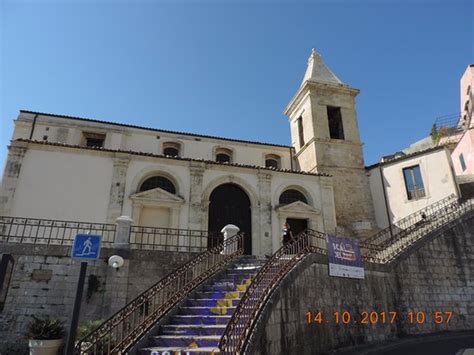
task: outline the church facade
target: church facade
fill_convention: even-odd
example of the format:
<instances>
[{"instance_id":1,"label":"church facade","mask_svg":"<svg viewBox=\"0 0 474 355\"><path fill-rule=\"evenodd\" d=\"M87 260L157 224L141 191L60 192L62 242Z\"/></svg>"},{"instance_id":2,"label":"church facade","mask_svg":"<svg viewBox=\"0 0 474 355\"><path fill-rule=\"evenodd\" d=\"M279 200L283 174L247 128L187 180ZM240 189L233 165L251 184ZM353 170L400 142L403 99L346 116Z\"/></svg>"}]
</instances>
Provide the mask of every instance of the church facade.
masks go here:
<instances>
[{"instance_id":1,"label":"church facade","mask_svg":"<svg viewBox=\"0 0 474 355\"><path fill-rule=\"evenodd\" d=\"M131 216L134 225L165 228L200 230L218 232L228 223L237 225L246 234L245 252L259 255L272 253L281 246L281 227L287 221L295 234L307 228L344 235L363 236L373 233L377 228L368 172L365 168L355 103L359 90L346 85L327 67L318 53L313 50L301 85L284 112L289 119L292 143L288 146L163 130L89 119L21 110L17 118L5 168L0 196L0 215L104 223L114 223L119 216Z\"/></svg>"}]
</instances>

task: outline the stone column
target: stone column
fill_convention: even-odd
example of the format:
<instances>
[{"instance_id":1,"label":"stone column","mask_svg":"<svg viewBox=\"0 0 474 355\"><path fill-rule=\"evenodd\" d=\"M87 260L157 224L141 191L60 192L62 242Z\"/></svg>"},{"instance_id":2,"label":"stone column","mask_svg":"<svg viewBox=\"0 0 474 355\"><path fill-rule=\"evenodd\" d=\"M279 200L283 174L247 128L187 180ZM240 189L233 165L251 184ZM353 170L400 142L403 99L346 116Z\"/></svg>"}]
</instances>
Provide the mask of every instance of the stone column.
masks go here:
<instances>
[{"instance_id":1,"label":"stone column","mask_svg":"<svg viewBox=\"0 0 474 355\"><path fill-rule=\"evenodd\" d=\"M17 188L19 176L23 160L24 157L28 148L28 143L24 142L13 142L8 148L8 155L3 176L0 197L0 215L10 215L12 204L16 188Z\"/></svg>"},{"instance_id":2,"label":"stone column","mask_svg":"<svg viewBox=\"0 0 474 355\"><path fill-rule=\"evenodd\" d=\"M272 204L271 185L272 175L264 171L259 171L258 176L259 205L260 227L260 232L258 236L260 243L260 250L259 254L262 255L266 254L271 255L273 251L272 248Z\"/></svg>"},{"instance_id":3,"label":"stone column","mask_svg":"<svg viewBox=\"0 0 474 355\"><path fill-rule=\"evenodd\" d=\"M198 230L207 229L202 225L203 203L202 205L203 183L203 176L205 169L205 164L198 162L190 162L190 181L189 204L189 208L188 229L194 229Z\"/></svg>"},{"instance_id":4,"label":"stone column","mask_svg":"<svg viewBox=\"0 0 474 355\"><path fill-rule=\"evenodd\" d=\"M324 232L329 233L335 233L337 224L336 219L335 205L334 196L333 183L331 177L320 177L321 195L321 203L320 208L322 212L323 224L324 228Z\"/></svg>"},{"instance_id":5,"label":"stone column","mask_svg":"<svg viewBox=\"0 0 474 355\"><path fill-rule=\"evenodd\" d=\"M114 244L114 248L123 249L129 249L130 247L129 242L131 226L133 221L129 216L121 216L116 219L116 232Z\"/></svg>"},{"instance_id":6,"label":"stone column","mask_svg":"<svg viewBox=\"0 0 474 355\"><path fill-rule=\"evenodd\" d=\"M112 224L115 219L121 215L122 211L125 192L125 187L128 167L130 159L124 154L117 154L113 159L113 173L109 197L109 203L107 213L107 222Z\"/></svg>"}]
</instances>

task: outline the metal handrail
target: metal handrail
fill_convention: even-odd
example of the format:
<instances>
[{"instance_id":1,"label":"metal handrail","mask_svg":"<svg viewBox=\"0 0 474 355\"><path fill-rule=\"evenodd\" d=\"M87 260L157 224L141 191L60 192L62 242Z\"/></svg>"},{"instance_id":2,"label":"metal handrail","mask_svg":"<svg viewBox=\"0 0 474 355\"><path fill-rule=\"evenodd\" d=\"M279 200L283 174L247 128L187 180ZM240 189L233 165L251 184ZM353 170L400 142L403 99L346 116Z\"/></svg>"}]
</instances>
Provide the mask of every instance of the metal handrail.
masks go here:
<instances>
[{"instance_id":1,"label":"metal handrail","mask_svg":"<svg viewBox=\"0 0 474 355\"><path fill-rule=\"evenodd\" d=\"M219 344L219 348L223 354L238 354L243 348L248 335L252 332L258 318L258 315L274 290L283 278L298 262L305 255L312 251L315 252L325 253L324 247L326 239L326 234L312 230L308 230L301 233L292 241L278 249L259 271L244 294L224 332Z\"/></svg>"},{"instance_id":2,"label":"metal handrail","mask_svg":"<svg viewBox=\"0 0 474 355\"><path fill-rule=\"evenodd\" d=\"M421 214L421 218L388 239L377 239L378 243L372 243L365 241L360 243L361 251L365 260L369 262L387 264L393 261L411 246L429 234L445 227L458 218L469 212L474 210L474 198L460 203L457 199L450 203L436 204L432 208L423 210Z\"/></svg>"},{"instance_id":3,"label":"metal handrail","mask_svg":"<svg viewBox=\"0 0 474 355\"><path fill-rule=\"evenodd\" d=\"M398 234L409 229L411 227L417 223L426 219L422 216L429 216L446 207L457 203L457 197L453 194L440 200L401 219L390 225L390 226L363 240L360 244L374 245L378 245L391 240Z\"/></svg>"},{"instance_id":4,"label":"metal handrail","mask_svg":"<svg viewBox=\"0 0 474 355\"><path fill-rule=\"evenodd\" d=\"M132 225L130 229L130 235L129 239L130 247L134 249L145 249L167 251L201 252L222 243L223 237L221 233L204 230L181 229L141 226Z\"/></svg>"},{"instance_id":5,"label":"metal handrail","mask_svg":"<svg viewBox=\"0 0 474 355\"><path fill-rule=\"evenodd\" d=\"M187 294L238 256L243 254L244 246L244 235L241 233L202 253L173 272L145 291L103 323L98 328L76 343L75 354L86 354L90 355L107 354L118 354L126 352L131 347L155 325L170 309L187 296Z\"/></svg>"},{"instance_id":6,"label":"metal handrail","mask_svg":"<svg viewBox=\"0 0 474 355\"><path fill-rule=\"evenodd\" d=\"M294 241L278 249L259 271L243 296L230 320L220 341L219 348L222 353L227 355L244 353L248 340L254 329L262 310L275 289L290 270L307 255L311 253L327 254L326 237L328 235L311 229L299 234ZM387 229L361 243L362 256L365 261L388 264L409 247L430 233L446 226L457 218L474 209L474 199L468 200L460 205L455 196L450 196L397 222L400 229L397 234L390 234L390 238L386 239Z\"/></svg>"},{"instance_id":7,"label":"metal handrail","mask_svg":"<svg viewBox=\"0 0 474 355\"><path fill-rule=\"evenodd\" d=\"M20 217L0 216L0 242L11 243L39 244L52 245L63 245L67 246L72 245L76 234L84 233L99 234L102 236L102 244L108 246L114 243L116 231L116 225L103 223L45 219L36 218Z\"/></svg>"}]
</instances>

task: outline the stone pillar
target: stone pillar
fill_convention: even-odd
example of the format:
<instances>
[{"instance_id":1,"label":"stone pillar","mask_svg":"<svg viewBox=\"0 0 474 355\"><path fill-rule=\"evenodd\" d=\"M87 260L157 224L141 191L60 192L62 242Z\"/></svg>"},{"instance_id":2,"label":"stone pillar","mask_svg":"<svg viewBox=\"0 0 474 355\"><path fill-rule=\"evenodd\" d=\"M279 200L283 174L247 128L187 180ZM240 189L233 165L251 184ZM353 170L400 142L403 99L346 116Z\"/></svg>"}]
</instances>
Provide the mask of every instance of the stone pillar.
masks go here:
<instances>
[{"instance_id":1,"label":"stone pillar","mask_svg":"<svg viewBox=\"0 0 474 355\"><path fill-rule=\"evenodd\" d=\"M110 191L109 198L109 203L107 213L107 222L112 223L121 215L122 211L125 192L125 188L127 172L128 167L130 159L124 154L120 154L113 158L113 172Z\"/></svg>"},{"instance_id":2,"label":"stone pillar","mask_svg":"<svg viewBox=\"0 0 474 355\"><path fill-rule=\"evenodd\" d=\"M0 197L0 215L10 215L13 200L18 181L23 159L28 148L28 143L24 142L13 142L8 148L8 155L3 176Z\"/></svg>"},{"instance_id":3,"label":"stone pillar","mask_svg":"<svg viewBox=\"0 0 474 355\"><path fill-rule=\"evenodd\" d=\"M189 209L188 228L191 229L201 230L207 228L203 224L202 216L203 214L203 205L202 201L203 187L203 176L205 169L205 164L200 162L190 162L190 182L189 205Z\"/></svg>"},{"instance_id":4,"label":"stone pillar","mask_svg":"<svg viewBox=\"0 0 474 355\"><path fill-rule=\"evenodd\" d=\"M261 255L266 254L271 255L273 251L272 248L272 202L271 187L272 175L264 171L259 171L258 176L259 207L260 224L259 243L260 241L259 254Z\"/></svg>"},{"instance_id":5,"label":"stone pillar","mask_svg":"<svg viewBox=\"0 0 474 355\"><path fill-rule=\"evenodd\" d=\"M117 224L116 230L115 241L113 247L119 249L129 249L130 247L129 241L130 235L131 226L133 221L131 217L125 216L121 216L116 219L116 226Z\"/></svg>"},{"instance_id":6,"label":"stone pillar","mask_svg":"<svg viewBox=\"0 0 474 355\"><path fill-rule=\"evenodd\" d=\"M221 230L221 234L222 232L224 236L224 242L230 238L236 235L240 230L240 228L234 225L230 224L228 224ZM221 254L230 254L235 251L235 245L228 245L230 246L225 246L223 252L222 250Z\"/></svg>"},{"instance_id":7,"label":"stone pillar","mask_svg":"<svg viewBox=\"0 0 474 355\"><path fill-rule=\"evenodd\" d=\"M320 177L321 195L321 203L320 208L322 212L324 232L329 233L335 233L337 225L336 218L335 206L333 186L332 182L331 177Z\"/></svg>"}]
</instances>

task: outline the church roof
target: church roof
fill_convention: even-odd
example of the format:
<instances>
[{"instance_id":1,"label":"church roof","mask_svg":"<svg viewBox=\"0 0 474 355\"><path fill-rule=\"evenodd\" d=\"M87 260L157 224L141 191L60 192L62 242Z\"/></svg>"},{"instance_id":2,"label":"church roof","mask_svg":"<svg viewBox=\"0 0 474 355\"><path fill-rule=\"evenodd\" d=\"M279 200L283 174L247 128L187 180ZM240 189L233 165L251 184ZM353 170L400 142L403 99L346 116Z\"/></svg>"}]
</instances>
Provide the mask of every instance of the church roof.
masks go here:
<instances>
[{"instance_id":1,"label":"church roof","mask_svg":"<svg viewBox=\"0 0 474 355\"><path fill-rule=\"evenodd\" d=\"M308 64L307 69L302 82L302 86L307 80L312 81L328 83L340 84L344 84L327 66L324 62L321 55L314 49L312 49L312 52L308 60Z\"/></svg>"},{"instance_id":2,"label":"church roof","mask_svg":"<svg viewBox=\"0 0 474 355\"><path fill-rule=\"evenodd\" d=\"M190 158L182 157L170 156L145 152L110 149L99 147L91 147L52 142L44 141L40 141L20 138L13 141L14 142L22 142L42 145L51 146L55 146L76 149L98 151L113 153L121 153L139 156L144 156L168 159L172 160L191 161L200 162L210 164L254 169L258 170L271 171L295 174L316 176L331 177L332 175L325 173L315 173L298 170L282 169L246 164L219 162L211 160Z\"/></svg>"}]
</instances>

